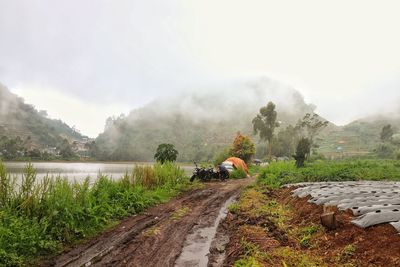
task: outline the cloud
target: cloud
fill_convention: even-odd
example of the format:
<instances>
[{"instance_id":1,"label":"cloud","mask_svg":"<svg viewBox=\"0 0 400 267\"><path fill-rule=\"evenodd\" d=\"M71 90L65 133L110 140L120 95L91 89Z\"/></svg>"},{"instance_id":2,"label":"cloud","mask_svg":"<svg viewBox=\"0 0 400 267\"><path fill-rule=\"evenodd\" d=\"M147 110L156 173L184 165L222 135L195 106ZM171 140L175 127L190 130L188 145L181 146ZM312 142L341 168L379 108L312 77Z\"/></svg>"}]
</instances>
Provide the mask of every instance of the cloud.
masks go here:
<instances>
[{"instance_id":1,"label":"cloud","mask_svg":"<svg viewBox=\"0 0 400 267\"><path fill-rule=\"evenodd\" d=\"M151 0L126 0L116 1L104 0L90 1L86 0L50 1L15 0L0 2L0 81L12 90L25 94L34 88L35 94L25 95L26 101L35 103L39 109L46 109L46 100L43 107L34 99L47 97L51 91L60 96L65 96L93 107L113 106L117 115L124 111L125 107L136 108L155 99L177 94L178 91L199 91L206 87L224 91L229 82L256 79L253 77L266 76L295 88L303 94L307 101L317 104L317 112L334 122L342 124L371 112L387 111L398 109L397 101L400 97L400 37L398 33L400 2L391 0L380 2L364 0L344 1L325 1L315 0L293 1L252 0L248 1L210 0L195 1ZM76 124L68 111L61 105L55 105L49 111ZM93 128L82 123L84 132L94 133Z\"/></svg>"}]
</instances>

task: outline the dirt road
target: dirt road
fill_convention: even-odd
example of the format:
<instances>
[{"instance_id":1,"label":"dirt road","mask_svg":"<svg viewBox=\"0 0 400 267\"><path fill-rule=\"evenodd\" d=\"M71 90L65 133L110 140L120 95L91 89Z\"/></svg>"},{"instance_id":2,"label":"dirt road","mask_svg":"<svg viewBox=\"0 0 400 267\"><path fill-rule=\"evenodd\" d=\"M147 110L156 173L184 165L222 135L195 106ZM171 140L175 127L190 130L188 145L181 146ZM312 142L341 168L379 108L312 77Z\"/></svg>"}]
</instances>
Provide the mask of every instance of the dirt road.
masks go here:
<instances>
[{"instance_id":1,"label":"dirt road","mask_svg":"<svg viewBox=\"0 0 400 267\"><path fill-rule=\"evenodd\" d=\"M245 186L254 182L254 177L240 180L232 180L225 182L206 183L204 189L198 189L185 193L169 202L150 209L145 213L128 218L112 229L85 244L81 245L58 257L43 263L43 266L55 266L59 267L70 266L187 266L205 266L204 255L208 253L208 246L213 237L213 229L219 216L222 207ZM179 257L183 250L182 256Z\"/></svg>"}]
</instances>

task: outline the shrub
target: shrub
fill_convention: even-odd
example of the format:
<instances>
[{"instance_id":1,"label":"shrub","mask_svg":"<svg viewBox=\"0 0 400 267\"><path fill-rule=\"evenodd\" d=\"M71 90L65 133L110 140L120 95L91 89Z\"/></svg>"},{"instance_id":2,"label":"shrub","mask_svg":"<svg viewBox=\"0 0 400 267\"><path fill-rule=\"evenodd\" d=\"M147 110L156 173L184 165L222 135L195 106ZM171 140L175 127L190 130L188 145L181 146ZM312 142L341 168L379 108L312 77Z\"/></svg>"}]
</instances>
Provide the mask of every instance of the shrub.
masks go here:
<instances>
[{"instance_id":1,"label":"shrub","mask_svg":"<svg viewBox=\"0 0 400 267\"><path fill-rule=\"evenodd\" d=\"M218 166L219 165L224 161L231 156L230 151L229 153L229 148L225 148L225 149L221 151L214 156L213 162L214 166Z\"/></svg>"}]
</instances>

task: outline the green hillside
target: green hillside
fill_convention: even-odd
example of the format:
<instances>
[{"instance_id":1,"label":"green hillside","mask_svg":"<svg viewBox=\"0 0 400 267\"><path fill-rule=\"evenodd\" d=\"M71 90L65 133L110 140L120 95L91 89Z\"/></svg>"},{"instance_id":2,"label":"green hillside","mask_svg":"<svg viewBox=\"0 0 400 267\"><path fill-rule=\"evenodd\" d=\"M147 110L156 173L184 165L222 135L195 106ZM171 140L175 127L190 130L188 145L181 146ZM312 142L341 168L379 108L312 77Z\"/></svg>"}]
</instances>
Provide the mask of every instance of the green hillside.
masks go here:
<instances>
[{"instance_id":1,"label":"green hillside","mask_svg":"<svg viewBox=\"0 0 400 267\"><path fill-rule=\"evenodd\" d=\"M31 150L38 149L40 150L51 147L60 147L66 138L70 143L74 140L83 140L84 136L79 133L60 120L48 119L45 111L38 111L31 105L25 103L23 99L12 93L4 86L0 84L0 137L3 143L7 141L12 143L9 139L14 139L21 144L24 150Z\"/></svg>"},{"instance_id":2,"label":"green hillside","mask_svg":"<svg viewBox=\"0 0 400 267\"><path fill-rule=\"evenodd\" d=\"M390 124L394 129L395 133L399 133L400 127L400 116L396 114L388 114L386 115L378 115L366 117L352 122L344 126L332 128L324 130L320 137L321 137L319 152L329 156L335 157L343 155L348 156L355 156L359 155L362 156L367 155L374 151L381 142L380 136L383 126Z\"/></svg>"},{"instance_id":3,"label":"green hillside","mask_svg":"<svg viewBox=\"0 0 400 267\"><path fill-rule=\"evenodd\" d=\"M204 161L212 159L216 152L231 144L238 131L251 135L252 131L251 121L258 112L260 107L266 105L269 100L277 104L278 118L284 128L287 124L295 124L306 112L312 112L313 106L305 103L302 96L294 89L280 86L268 80L262 80L252 84L246 84L224 90L193 93L183 93L177 96L158 100L132 112L128 115L112 119L108 119L105 132L96 139L96 145L92 154L99 159L106 160L132 160L143 161L152 160L157 146L161 143L173 143L179 152L178 161ZM256 143L259 138L253 137Z\"/></svg>"}]
</instances>

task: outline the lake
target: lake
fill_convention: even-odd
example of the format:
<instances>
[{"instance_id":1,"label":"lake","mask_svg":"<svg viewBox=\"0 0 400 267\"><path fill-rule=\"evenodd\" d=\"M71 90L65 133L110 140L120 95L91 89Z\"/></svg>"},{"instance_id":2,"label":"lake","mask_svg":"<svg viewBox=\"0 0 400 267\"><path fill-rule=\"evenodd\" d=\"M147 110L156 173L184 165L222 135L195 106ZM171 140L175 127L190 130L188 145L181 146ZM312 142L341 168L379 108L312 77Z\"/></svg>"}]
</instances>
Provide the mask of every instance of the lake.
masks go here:
<instances>
[{"instance_id":1,"label":"lake","mask_svg":"<svg viewBox=\"0 0 400 267\"><path fill-rule=\"evenodd\" d=\"M37 176L39 179L48 174L50 175L66 177L71 180L81 181L89 175L93 180L96 179L99 172L115 179L121 178L126 172L131 173L135 165L151 165L154 163L139 163L135 162L129 163L95 163L73 162L34 162L33 165L37 172ZM26 162L5 162L8 173L12 175L21 176L22 172L26 165ZM191 174L195 166L185 165L180 165L185 171L187 175Z\"/></svg>"}]
</instances>

